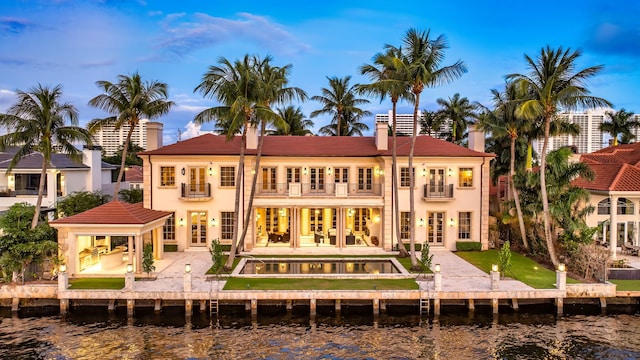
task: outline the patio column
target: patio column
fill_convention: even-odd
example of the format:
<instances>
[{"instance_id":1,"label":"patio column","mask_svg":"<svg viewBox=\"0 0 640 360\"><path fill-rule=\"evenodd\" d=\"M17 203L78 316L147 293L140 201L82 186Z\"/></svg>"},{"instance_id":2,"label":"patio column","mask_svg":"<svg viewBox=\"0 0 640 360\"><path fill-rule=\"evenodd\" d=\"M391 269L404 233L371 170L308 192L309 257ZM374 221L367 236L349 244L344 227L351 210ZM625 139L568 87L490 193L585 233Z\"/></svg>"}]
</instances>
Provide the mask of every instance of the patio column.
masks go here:
<instances>
[{"instance_id":1,"label":"patio column","mask_svg":"<svg viewBox=\"0 0 640 360\"><path fill-rule=\"evenodd\" d=\"M134 243L133 238L132 236L128 236L127 253L128 251L128 264L134 264L134 251L133 253L134 247Z\"/></svg>"},{"instance_id":2,"label":"patio column","mask_svg":"<svg viewBox=\"0 0 640 360\"><path fill-rule=\"evenodd\" d=\"M155 256L157 260L162 260L164 254L162 238L162 233L160 228L157 228L152 230L152 237L154 245L155 252Z\"/></svg>"},{"instance_id":3,"label":"patio column","mask_svg":"<svg viewBox=\"0 0 640 360\"><path fill-rule=\"evenodd\" d=\"M617 216L617 208L618 196L611 196L610 207L610 230L609 234L610 238L610 246L611 256L613 260L617 259Z\"/></svg>"},{"instance_id":4,"label":"patio column","mask_svg":"<svg viewBox=\"0 0 640 360\"><path fill-rule=\"evenodd\" d=\"M143 238L141 234L137 234L136 236L135 234L135 260L136 258L135 267L135 271L138 273L143 271L142 269L143 247Z\"/></svg>"}]
</instances>

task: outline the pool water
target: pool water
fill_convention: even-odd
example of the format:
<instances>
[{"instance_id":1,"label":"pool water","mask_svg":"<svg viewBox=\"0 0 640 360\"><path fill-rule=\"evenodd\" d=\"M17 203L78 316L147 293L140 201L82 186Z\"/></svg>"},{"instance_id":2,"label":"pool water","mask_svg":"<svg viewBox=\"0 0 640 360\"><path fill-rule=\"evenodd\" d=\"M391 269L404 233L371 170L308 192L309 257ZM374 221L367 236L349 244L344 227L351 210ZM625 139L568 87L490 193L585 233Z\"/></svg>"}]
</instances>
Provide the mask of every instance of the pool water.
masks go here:
<instances>
[{"instance_id":1,"label":"pool water","mask_svg":"<svg viewBox=\"0 0 640 360\"><path fill-rule=\"evenodd\" d=\"M240 271L239 274L270 275L368 275L391 274L400 274L402 273L391 259L301 259L299 260L287 258L288 259L248 259Z\"/></svg>"}]
</instances>

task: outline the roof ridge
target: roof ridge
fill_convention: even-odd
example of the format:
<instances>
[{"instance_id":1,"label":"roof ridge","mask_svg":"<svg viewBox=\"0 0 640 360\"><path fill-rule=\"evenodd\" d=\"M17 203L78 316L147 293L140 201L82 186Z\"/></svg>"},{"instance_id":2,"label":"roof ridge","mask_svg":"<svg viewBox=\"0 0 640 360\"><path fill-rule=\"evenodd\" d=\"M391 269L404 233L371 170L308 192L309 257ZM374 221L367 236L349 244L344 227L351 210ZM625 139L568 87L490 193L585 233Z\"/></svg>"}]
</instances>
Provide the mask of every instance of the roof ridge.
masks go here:
<instances>
[{"instance_id":1,"label":"roof ridge","mask_svg":"<svg viewBox=\"0 0 640 360\"><path fill-rule=\"evenodd\" d=\"M615 189L618 182L622 176L622 175L628 164L626 163L622 163L621 166L616 175L612 181L609 187L610 192L611 191Z\"/></svg>"}]
</instances>

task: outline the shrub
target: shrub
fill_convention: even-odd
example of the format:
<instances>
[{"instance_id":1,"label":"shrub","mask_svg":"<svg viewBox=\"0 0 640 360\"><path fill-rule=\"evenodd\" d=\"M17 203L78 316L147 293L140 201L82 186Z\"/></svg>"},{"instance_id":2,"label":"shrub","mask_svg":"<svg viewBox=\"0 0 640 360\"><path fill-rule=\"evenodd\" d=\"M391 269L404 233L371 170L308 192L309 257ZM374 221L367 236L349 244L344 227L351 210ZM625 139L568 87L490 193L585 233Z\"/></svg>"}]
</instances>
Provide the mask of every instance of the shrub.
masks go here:
<instances>
[{"instance_id":1,"label":"shrub","mask_svg":"<svg viewBox=\"0 0 640 360\"><path fill-rule=\"evenodd\" d=\"M153 247L151 243L148 243L144 245L143 250L143 258L142 265L143 271L147 273L149 277L151 272L155 271L156 268L154 264L153 251Z\"/></svg>"},{"instance_id":2,"label":"shrub","mask_svg":"<svg viewBox=\"0 0 640 360\"><path fill-rule=\"evenodd\" d=\"M498 254L498 263L501 274L503 277L509 271L510 273L512 264L511 261L511 253L509 241L506 241L503 245Z\"/></svg>"},{"instance_id":3,"label":"shrub","mask_svg":"<svg viewBox=\"0 0 640 360\"><path fill-rule=\"evenodd\" d=\"M459 241L460 242L456 242L456 247L457 251L480 251L483 245L479 242L475 242Z\"/></svg>"},{"instance_id":4,"label":"shrub","mask_svg":"<svg viewBox=\"0 0 640 360\"><path fill-rule=\"evenodd\" d=\"M164 244L163 248L164 250L164 252L177 252L178 250L178 245L176 244Z\"/></svg>"},{"instance_id":5,"label":"shrub","mask_svg":"<svg viewBox=\"0 0 640 360\"><path fill-rule=\"evenodd\" d=\"M431 268L431 266L433 259L434 255L430 253L430 248L428 242L425 242L423 248L422 246L420 261L422 267L422 271L425 271Z\"/></svg>"},{"instance_id":6,"label":"shrub","mask_svg":"<svg viewBox=\"0 0 640 360\"><path fill-rule=\"evenodd\" d=\"M217 276L224 265L224 258L222 252L222 247L218 239L213 239L211 242L209 251L211 255L213 265L212 265L211 269Z\"/></svg>"}]
</instances>

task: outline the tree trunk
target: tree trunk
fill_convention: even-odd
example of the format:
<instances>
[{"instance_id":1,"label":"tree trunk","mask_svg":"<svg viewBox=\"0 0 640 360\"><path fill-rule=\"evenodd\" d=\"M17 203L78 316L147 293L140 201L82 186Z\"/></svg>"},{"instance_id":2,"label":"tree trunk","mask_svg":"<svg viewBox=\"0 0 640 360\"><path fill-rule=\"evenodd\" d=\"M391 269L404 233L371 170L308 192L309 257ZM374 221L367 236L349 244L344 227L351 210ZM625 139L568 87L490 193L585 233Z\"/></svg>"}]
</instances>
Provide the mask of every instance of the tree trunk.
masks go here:
<instances>
[{"instance_id":1,"label":"tree trunk","mask_svg":"<svg viewBox=\"0 0 640 360\"><path fill-rule=\"evenodd\" d=\"M38 193L34 214L31 225L31 229L33 229L37 226L41 211L42 200L44 193L44 185L46 181L47 162L48 162L44 154L43 154L43 161L41 171L41 175L39 184Z\"/></svg>"},{"instance_id":2,"label":"tree trunk","mask_svg":"<svg viewBox=\"0 0 640 360\"><path fill-rule=\"evenodd\" d=\"M122 153L121 165L115 187L113 198L113 200L118 200L119 196L120 185L124 175L126 159L128 152L128 148L131 140L132 134L135 129L135 126L130 126L125 142Z\"/></svg>"},{"instance_id":3,"label":"tree trunk","mask_svg":"<svg viewBox=\"0 0 640 360\"><path fill-rule=\"evenodd\" d=\"M401 238L400 223L400 214L398 192L397 156L397 125L396 121L397 105L397 98L392 103L392 115L393 119L392 132L392 180L393 196L392 215L395 220L395 227L391 230L395 232L400 257L408 257L409 254L405 248Z\"/></svg>"},{"instance_id":4,"label":"tree trunk","mask_svg":"<svg viewBox=\"0 0 640 360\"><path fill-rule=\"evenodd\" d=\"M533 163L533 153L532 142L529 140L527 144L527 154L525 166L525 170L529 172L532 171Z\"/></svg>"},{"instance_id":5,"label":"tree trunk","mask_svg":"<svg viewBox=\"0 0 640 360\"><path fill-rule=\"evenodd\" d=\"M517 212L519 226L524 247L527 252L529 251L529 247L527 239L525 226L520 204L518 191L515 185L515 147L516 137L511 136L511 144L510 153L511 157L510 162L510 181L513 193L514 200Z\"/></svg>"},{"instance_id":6,"label":"tree trunk","mask_svg":"<svg viewBox=\"0 0 640 360\"><path fill-rule=\"evenodd\" d=\"M342 111L338 110L337 117L337 126L336 133L338 137L341 135L341 112Z\"/></svg>"},{"instance_id":7,"label":"tree trunk","mask_svg":"<svg viewBox=\"0 0 640 360\"><path fill-rule=\"evenodd\" d=\"M252 180L250 196L244 223L243 226L243 231L241 236L238 242L238 248L243 248L246 235L249 227L251 223L251 216L253 213L253 202L255 194L260 163L263 146L264 139L266 131L266 122L261 120L261 126L260 135L256 157L256 160L254 168L254 172Z\"/></svg>"},{"instance_id":8,"label":"tree trunk","mask_svg":"<svg viewBox=\"0 0 640 360\"><path fill-rule=\"evenodd\" d=\"M237 249L237 240L239 229L240 207L240 201L241 191L245 191L241 185L243 181L244 167L244 159L246 143L246 135L248 123L245 123L241 137L240 154L236 179L235 190L234 224L231 242L231 247L227 261L223 268L227 271L232 269Z\"/></svg>"},{"instance_id":9,"label":"tree trunk","mask_svg":"<svg viewBox=\"0 0 640 360\"><path fill-rule=\"evenodd\" d=\"M413 119L413 132L412 134L410 150L408 162L410 185L409 191L410 203L410 257L413 270L414 269L419 267L415 252L415 200L414 195L415 173L413 170L413 159L415 146L417 135L417 121L420 93L415 94L415 99Z\"/></svg>"},{"instance_id":10,"label":"tree trunk","mask_svg":"<svg viewBox=\"0 0 640 360\"><path fill-rule=\"evenodd\" d=\"M550 258L554 266L558 266L558 262L550 227L550 219L547 190L546 185L546 155L550 130L550 123L551 119L548 115L545 120L544 138L540 166L540 182L543 211L544 230L546 243Z\"/></svg>"}]
</instances>

